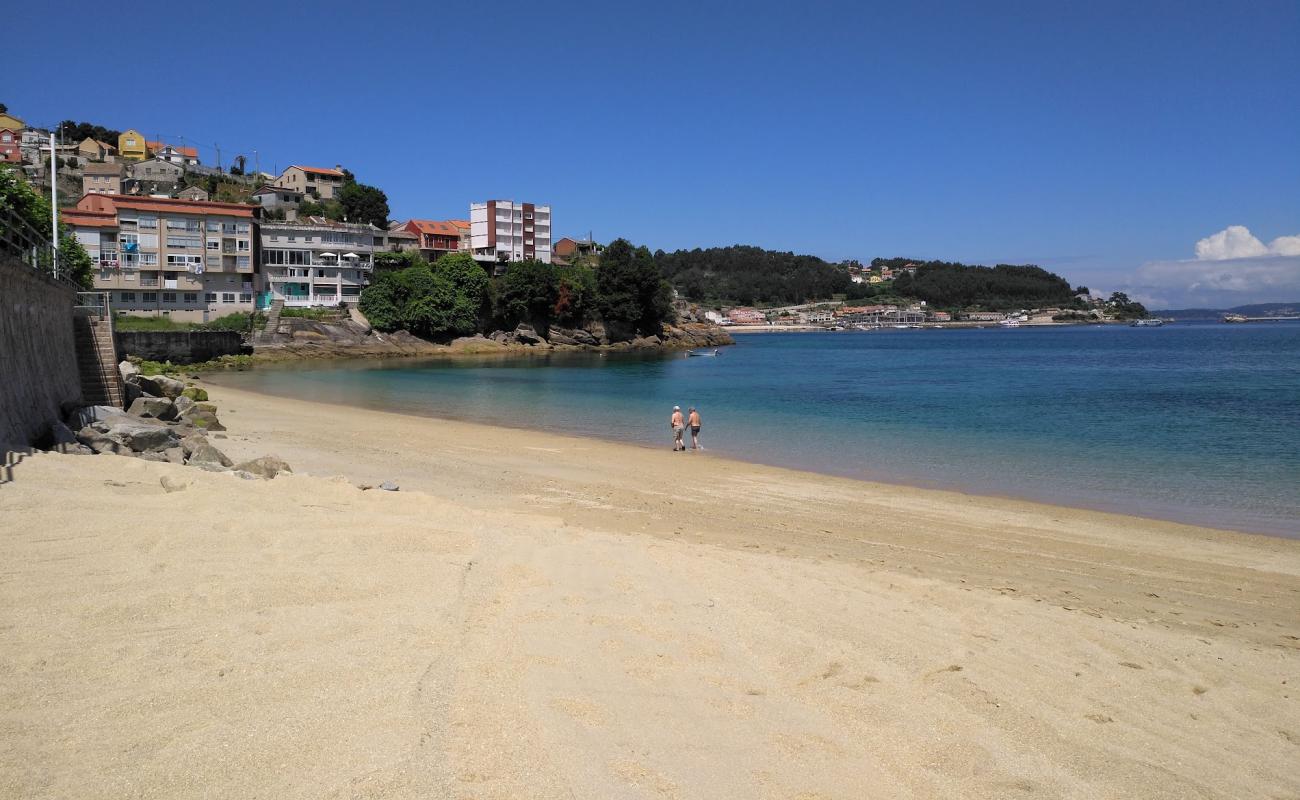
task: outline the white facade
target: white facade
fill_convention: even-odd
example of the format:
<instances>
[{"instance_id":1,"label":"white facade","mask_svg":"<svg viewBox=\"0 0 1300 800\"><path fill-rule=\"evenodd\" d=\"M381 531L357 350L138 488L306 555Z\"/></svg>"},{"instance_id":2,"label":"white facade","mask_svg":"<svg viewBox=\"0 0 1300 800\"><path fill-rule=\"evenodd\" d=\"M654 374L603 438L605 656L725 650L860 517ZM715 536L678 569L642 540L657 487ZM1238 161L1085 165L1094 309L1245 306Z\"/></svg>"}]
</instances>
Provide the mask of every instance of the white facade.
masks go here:
<instances>
[{"instance_id":1,"label":"white facade","mask_svg":"<svg viewBox=\"0 0 1300 800\"><path fill-rule=\"evenodd\" d=\"M281 299L289 307L332 306L342 303L357 304L362 288L369 284L373 266L374 242L378 229L370 225L342 223L314 217L292 222L265 222L260 227L262 251L263 284L269 293L269 300Z\"/></svg>"},{"instance_id":2,"label":"white facade","mask_svg":"<svg viewBox=\"0 0 1300 800\"><path fill-rule=\"evenodd\" d=\"M552 254L551 225L551 207L546 205L497 200L470 204L470 246L476 260L493 264L531 259L550 263Z\"/></svg>"}]
</instances>

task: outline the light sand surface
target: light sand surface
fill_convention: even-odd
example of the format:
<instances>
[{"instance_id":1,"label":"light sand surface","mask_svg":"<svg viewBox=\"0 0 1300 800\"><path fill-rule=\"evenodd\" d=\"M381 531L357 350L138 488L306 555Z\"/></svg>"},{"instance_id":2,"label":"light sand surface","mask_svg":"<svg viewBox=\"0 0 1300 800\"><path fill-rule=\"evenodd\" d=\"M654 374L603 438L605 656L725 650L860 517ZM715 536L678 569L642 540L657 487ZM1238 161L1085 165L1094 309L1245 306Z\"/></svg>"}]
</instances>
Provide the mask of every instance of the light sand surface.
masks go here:
<instances>
[{"instance_id":1,"label":"light sand surface","mask_svg":"<svg viewBox=\"0 0 1300 800\"><path fill-rule=\"evenodd\" d=\"M1300 798L1300 543L1050 506L859 482L668 451L212 390L230 438L214 442L235 457L280 454L298 473L266 482L113 456L27 456L0 486L0 797L553 798ZM190 482L184 491L165 493L162 476ZM356 489L392 479L402 492Z\"/></svg>"}]
</instances>

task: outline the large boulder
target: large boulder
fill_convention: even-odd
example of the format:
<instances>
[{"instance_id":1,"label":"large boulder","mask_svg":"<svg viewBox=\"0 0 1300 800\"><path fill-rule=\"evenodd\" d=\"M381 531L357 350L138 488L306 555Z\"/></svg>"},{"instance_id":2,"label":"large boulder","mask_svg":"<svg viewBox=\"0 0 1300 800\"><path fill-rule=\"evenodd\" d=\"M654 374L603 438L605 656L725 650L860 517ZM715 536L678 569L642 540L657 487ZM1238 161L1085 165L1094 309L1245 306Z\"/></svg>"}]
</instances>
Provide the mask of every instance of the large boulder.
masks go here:
<instances>
[{"instance_id":1,"label":"large boulder","mask_svg":"<svg viewBox=\"0 0 1300 800\"><path fill-rule=\"evenodd\" d=\"M176 417L183 417L187 411L195 406L195 401L183 393L182 396L177 398L173 401Z\"/></svg>"},{"instance_id":2,"label":"large boulder","mask_svg":"<svg viewBox=\"0 0 1300 800\"><path fill-rule=\"evenodd\" d=\"M195 402L204 402L208 400L208 394L205 389L193 386L187 386L181 393L181 397L187 398Z\"/></svg>"},{"instance_id":3,"label":"large boulder","mask_svg":"<svg viewBox=\"0 0 1300 800\"><path fill-rule=\"evenodd\" d=\"M289 464L276 456L265 456L239 464L233 468L237 471L246 472L265 479L272 479L282 472L293 473Z\"/></svg>"},{"instance_id":4,"label":"large boulder","mask_svg":"<svg viewBox=\"0 0 1300 800\"><path fill-rule=\"evenodd\" d=\"M190 455L187 463L209 469L215 467L221 470L228 469L233 466L233 462L223 453L212 445L205 442L194 448Z\"/></svg>"},{"instance_id":5,"label":"large boulder","mask_svg":"<svg viewBox=\"0 0 1300 800\"><path fill-rule=\"evenodd\" d=\"M157 397L141 397L132 402L127 410L129 414L140 417L167 420L173 419L176 415L176 409L171 400Z\"/></svg>"},{"instance_id":6,"label":"large boulder","mask_svg":"<svg viewBox=\"0 0 1300 800\"><path fill-rule=\"evenodd\" d=\"M119 363L118 368L122 378L125 382L130 382L132 378L140 374L139 368L135 364L125 360Z\"/></svg>"},{"instance_id":7,"label":"large boulder","mask_svg":"<svg viewBox=\"0 0 1300 800\"><path fill-rule=\"evenodd\" d=\"M144 392L155 397L163 397L174 398L180 396L186 387L182 381L162 375L156 375L150 376L136 375L134 381Z\"/></svg>"},{"instance_id":8,"label":"large boulder","mask_svg":"<svg viewBox=\"0 0 1300 800\"><path fill-rule=\"evenodd\" d=\"M209 444L207 438L201 434L196 433L182 438L179 444L183 453L187 457L191 456L200 446Z\"/></svg>"},{"instance_id":9,"label":"large boulder","mask_svg":"<svg viewBox=\"0 0 1300 800\"><path fill-rule=\"evenodd\" d=\"M133 455L130 447L100 431L86 425L76 435L79 443L100 454L107 453L122 455Z\"/></svg>"},{"instance_id":10,"label":"large boulder","mask_svg":"<svg viewBox=\"0 0 1300 800\"><path fill-rule=\"evenodd\" d=\"M214 412L196 407L188 412L185 417L185 421L189 424L207 431L223 431L228 430L220 422Z\"/></svg>"},{"instance_id":11,"label":"large boulder","mask_svg":"<svg viewBox=\"0 0 1300 800\"><path fill-rule=\"evenodd\" d=\"M96 405L79 407L68 414L66 422L69 427L74 430L79 430L98 422L106 422L110 423L128 418L126 412L122 409L111 406Z\"/></svg>"},{"instance_id":12,"label":"large boulder","mask_svg":"<svg viewBox=\"0 0 1300 800\"><path fill-rule=\"evenodd\" d=\"M160 451L178 445L178 438L172 429L142 420L127 421L112 425L106 433L108 437L118 440L136 452Z\"/></svg>"},{"instance_id":13,"label":"large boulder","mask_svg":"<svg viewBox=\"0 0 1300 800\"><path fill-rule=\"evenodd\" d=\"M521 322L512 333L511 335L515 341L527 345L534 345L539 344L544 341L532 326Z\"/></svg>"}]
</instances>

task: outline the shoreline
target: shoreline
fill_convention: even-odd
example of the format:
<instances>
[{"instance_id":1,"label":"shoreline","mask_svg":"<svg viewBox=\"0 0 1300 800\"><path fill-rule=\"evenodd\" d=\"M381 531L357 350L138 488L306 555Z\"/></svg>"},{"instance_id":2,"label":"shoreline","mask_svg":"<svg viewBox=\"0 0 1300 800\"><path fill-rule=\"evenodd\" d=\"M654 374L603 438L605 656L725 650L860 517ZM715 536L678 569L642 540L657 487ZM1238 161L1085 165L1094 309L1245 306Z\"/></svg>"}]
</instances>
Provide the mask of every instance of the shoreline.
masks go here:
<instances>
[{"instance_id":1,"label":"shoreline","mask_svg":"<svg viewBox=\"0 0 1300 800\"><path fill-rule=\"evenodd\" d=\"M810 478L830 478L855 482L881 488L949 493L957 496L1036 505L1052 508L1111 515L1151 523L1163 523L1248 536L1300 541L1300 533L1282 530L1257 530L1148 514L1098 501L1090 504L1081 498L1071 498L1067 501L977 489L937 480L926 482L880 474L861 476L807 466L790 466L759 459L751 459L710 449L704 453L690 453L692 457L704 457L736 465L757 466L786 471ZM496 421L483 422L448 414L418 413L320 400L306 400L286 394L275 394L246 388L226 386L212 376L221 374L209 372L203 375L207 386L254 396L309 403L335 408L395 415L412 420L431 420L498 431L524 431L563 440L595 441L613 446L635 448L637 452L657 452L663 450L661 446L638 440L609 438L590 433L560 431ZM537 354L501 353L500 357ZM287 366L292 362L277 362L276 366Z\"/></svg>"},{"instance_id":2,"label":"shoreline","mask_svg":"<svg viewBox=\"0 0 1300 800\"><path fill-rule=\"evenodd\" d=\"M136 795L455 797L1007 797L1228 797L1296 795L1294 674L1300 666L1300 542L1033 503L835 478L698 454L291 399L207 384L227 431L211 441L235 460L270 454L286 459L295 472L264 481L135 458L34 453L0 475L5 576L0 588L0 731L0 794L16 796ZM401 491L362 490L391 479Z\"/></svg>"}]
</instances>

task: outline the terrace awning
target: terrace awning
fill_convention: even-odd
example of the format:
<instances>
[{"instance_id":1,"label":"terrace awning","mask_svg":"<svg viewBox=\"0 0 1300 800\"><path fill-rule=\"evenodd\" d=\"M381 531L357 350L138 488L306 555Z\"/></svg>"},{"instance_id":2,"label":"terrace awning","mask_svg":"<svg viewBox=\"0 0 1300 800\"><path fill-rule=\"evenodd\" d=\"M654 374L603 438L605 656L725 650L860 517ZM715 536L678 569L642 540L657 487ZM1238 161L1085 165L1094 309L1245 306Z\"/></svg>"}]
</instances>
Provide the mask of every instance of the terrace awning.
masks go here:
<instances>
[{"instance_id":1,"label":"terrace awning","mask_svg":"<svg viewBox=\"0 0 1300 800\"><path fill-rule=\"evenodd\" d=\"M338 256L331 252L323 252L318 254L319 256L324 257L328 257L335 258Z\"/></svg>"}]
</instances>

